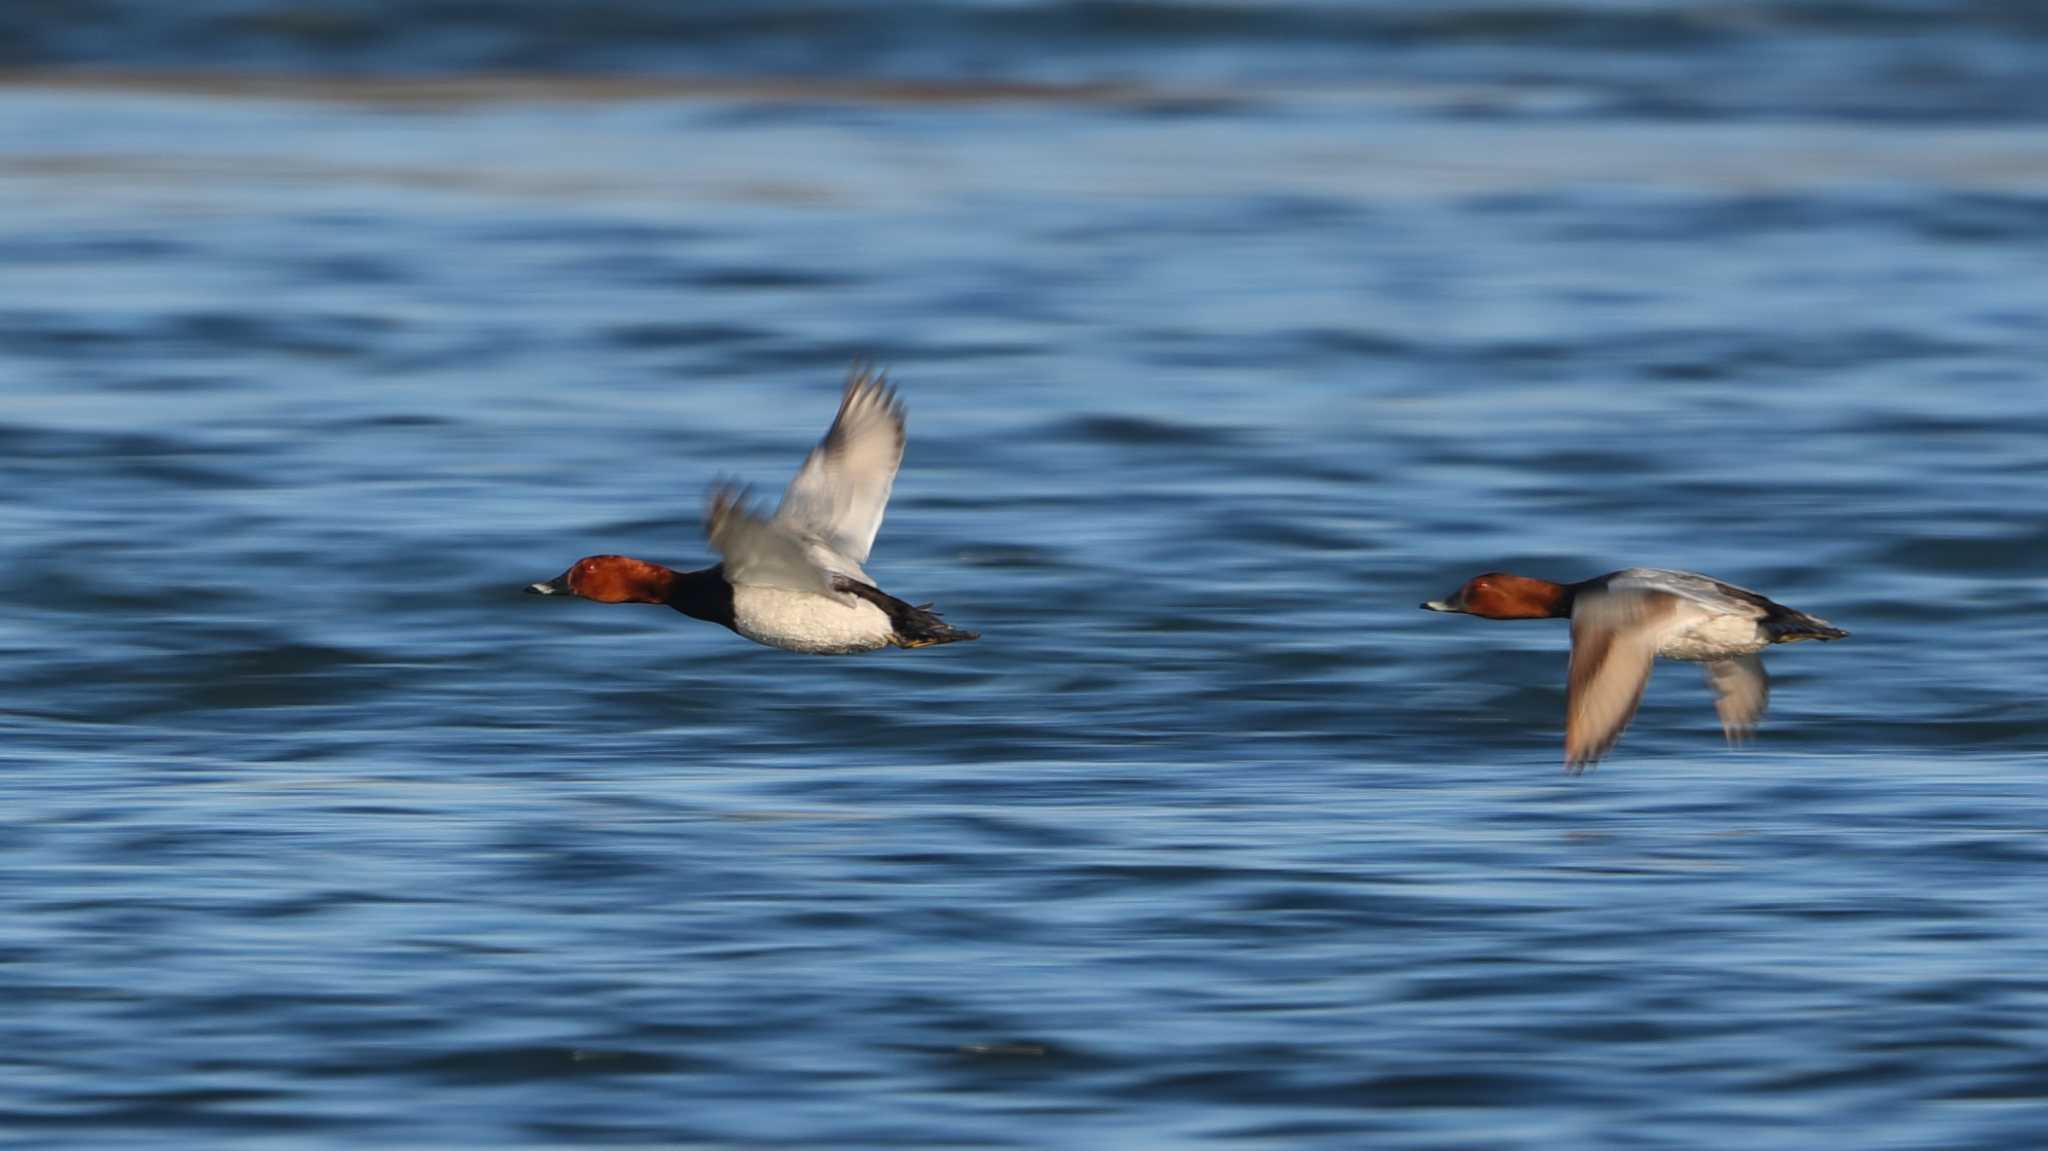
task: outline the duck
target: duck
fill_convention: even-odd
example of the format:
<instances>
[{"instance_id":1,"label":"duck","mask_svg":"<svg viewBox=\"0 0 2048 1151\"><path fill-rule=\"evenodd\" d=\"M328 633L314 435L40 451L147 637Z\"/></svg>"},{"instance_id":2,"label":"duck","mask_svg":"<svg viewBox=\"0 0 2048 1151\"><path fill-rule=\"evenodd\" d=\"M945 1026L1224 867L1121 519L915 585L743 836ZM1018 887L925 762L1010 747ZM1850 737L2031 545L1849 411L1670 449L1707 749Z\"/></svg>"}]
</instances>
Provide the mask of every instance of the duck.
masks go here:
<instances>
[{"instance_id":1,"label":"duck","mask_svg":"<svg viewBox=\"0 0 2048 1151\"><path fill-rule=\"evenodd\" d=\"M979 634L949 625L927 604L914 606L885 592L864 572L907 444L905 410L899 395L881 373L858 367L849 374L834 423L804 461L772 515L762 511L744 488L726 482L712 488L703 528L721 563L688 572L619 554L580 558L558 577L526 586L527 593L546 596L566 595L603 603L663 604L689 617L720 625L757 644L804 654L852 654L892 647L910 649L973 640Z\"/></svg>"},{"instance_id":2,"label":"duck","mask_svg":"<svg viewBox=\"0 0 2048 1151\"><path fill-rule=\"evenodd\" d=\"M1571 622L1564 753L1565 768L1575 774L1596 763L1614 746L1636 711L1656 657L1703 664L1725 737L1734 746L1751 737L1768 704L1769 680L1760 653L1776 644L1844 639L1849 633L1815 616L1781 605L1754 591L1693 572L1630 567L1567 585L1496 570L1472 578L1447 599L1422 602L1423 610L1500 619L1568 618Z\"/></svg>"}]
</instances>

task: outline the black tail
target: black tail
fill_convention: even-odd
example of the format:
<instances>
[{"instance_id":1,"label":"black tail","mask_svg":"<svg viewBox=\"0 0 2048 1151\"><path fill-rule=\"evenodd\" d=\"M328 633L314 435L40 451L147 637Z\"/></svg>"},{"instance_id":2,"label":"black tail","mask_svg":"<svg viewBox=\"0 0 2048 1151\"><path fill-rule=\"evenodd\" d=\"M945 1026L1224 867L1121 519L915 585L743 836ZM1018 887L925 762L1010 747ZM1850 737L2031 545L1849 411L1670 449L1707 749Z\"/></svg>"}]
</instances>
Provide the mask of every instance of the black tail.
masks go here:
<instances>
[{"instance_id":1,"label":"black tail","mask_svg":"<svg viewBox=\"0 0 2048 1151\"><path fill-rule=\"evenodd\" d=\"M914 606L887 594L870 585L843 578L834 580L836 589L854 594L880 607L890 618L894 634L890 637L893 644L905 649L979 639L979 634L947 625L938 613L929 610L929 605Z\"/></svg>"},{"instance_id":2,"label":"black tail","mask_svg":"<svg viewBox=\"0 0 2048 1151\"><path fill-rule=\"evenodd\" d=\"M1775 611L1761 622L1774 643L1787 643L1808 640L1830 641L1845 638L1850 634L1845 630L1835 627L1824 620L1774 604Z\"/></svg>"}]
</instances>

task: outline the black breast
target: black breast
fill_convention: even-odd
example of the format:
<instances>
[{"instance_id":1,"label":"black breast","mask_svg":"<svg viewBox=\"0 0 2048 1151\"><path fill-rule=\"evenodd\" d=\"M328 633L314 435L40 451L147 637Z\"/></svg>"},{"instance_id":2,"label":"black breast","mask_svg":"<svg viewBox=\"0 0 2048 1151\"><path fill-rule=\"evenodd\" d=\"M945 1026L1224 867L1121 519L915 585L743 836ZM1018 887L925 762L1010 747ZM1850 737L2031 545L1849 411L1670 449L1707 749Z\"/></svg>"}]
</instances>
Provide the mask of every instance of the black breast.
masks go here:
<instances>
[{"instance_id":1,"label":"black breast","mask_svg":"<svg viewBox=\"0 0 2048 1151\"><path fill-rule=\"evenodd\" d=\"M722 566L680 573L672 586L666 602L676 610L690 617L714 623L735 630L733 590L731 584L724 578Z\"/></svg>"}]
</instances>

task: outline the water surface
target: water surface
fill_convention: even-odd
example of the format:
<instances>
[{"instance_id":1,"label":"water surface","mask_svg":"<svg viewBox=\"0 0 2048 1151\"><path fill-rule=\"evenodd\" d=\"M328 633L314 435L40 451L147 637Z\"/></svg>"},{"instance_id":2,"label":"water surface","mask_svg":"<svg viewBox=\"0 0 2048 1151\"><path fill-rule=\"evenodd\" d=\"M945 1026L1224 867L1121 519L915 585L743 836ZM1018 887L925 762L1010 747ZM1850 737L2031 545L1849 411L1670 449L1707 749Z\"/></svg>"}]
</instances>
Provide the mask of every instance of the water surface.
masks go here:
<instances>
[{"instance_id":1,"label":"water surface","mask_svg":"<svg viewBox=\"0 0 2048 1151\"><path fill-rule=\"evenodd\" d=\"M1564 100L1550 74L1584 50L1551 42L1522 79L1476 88L1448 64L1492 42L1452 22L1373 83L1340 68L1263 80L1242 21L1141 54L1121 32L977 74L960 61L740 82L270 79L261 87L49 77L0 92L0 998L0 1141L23 1147L678 1146L2025 1147L2048 1134L2048 916L2043 915L2048 393L2043 392L2048 136L1994 81L2041 30L1985 4L1948 28L1963 66L1886 106L1770 66L1794 32L1624 47L1608 63L1745 61L1779 86L1703 85L1683 115L1594 74ZM870 569L887 588L984 634L980 643L835 661L787 656L660 610L534 600L518 589L590 551L701 565L700 497L724 475L777 491L825 424L856 356L890 364L911 406L911 449ZM1580 779L1559 771L1565 629L1425 615L1415 605L1490 567L1573 579L1633 563L1704 569L1835 621L1854 638L1773 652L1774 708L1756 744L1727 751L1696 670L1666 664L1612 760ZM1805 27L1828 66L1898 43L1879 5L1846 27ZM1363 20L1299 7L1269 51ZM1580 28L1662 26L1635 5L1585 5ZM959 5L958 21L1023 20L1044 8ZM130 45L126 59L188 66L171 48Z\"/></svg>"}]
</instances>

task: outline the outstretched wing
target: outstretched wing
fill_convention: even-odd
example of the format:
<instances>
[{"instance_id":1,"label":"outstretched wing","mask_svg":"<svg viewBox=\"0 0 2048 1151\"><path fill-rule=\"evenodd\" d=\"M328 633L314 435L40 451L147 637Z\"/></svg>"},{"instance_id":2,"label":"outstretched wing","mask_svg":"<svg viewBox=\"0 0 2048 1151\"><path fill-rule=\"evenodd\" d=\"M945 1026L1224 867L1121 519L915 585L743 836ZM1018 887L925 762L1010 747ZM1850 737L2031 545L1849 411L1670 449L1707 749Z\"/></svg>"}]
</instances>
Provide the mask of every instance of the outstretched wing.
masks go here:
<instances>
[{"instance_id":1,"label":"outstretched wing","mask_svg":"<svg viewBox=\"0 0 2048 1151\"><path fill-rule=\"evenodd\" d=\"M730 486L715 487L708 502L705 526L710 545L722 555L725 578L733 585L751 585L833 595L832 575L813 559L811 545L782 526L778 519L772 520L756 512L746 491Z\"/></svg>"},{"instance_id":2,"label":"outstretched wing","mask_svg":"<svg viewBox=\"0 0 2048 1151\"><path fill-rule=\"evenodd\" d=\"M1565 766L1575 772L1595 762L1613 746L1636 711L1654 663L1658 633L1673 617L1678 601L1668 594L1627 590L1582 594L1572 613L1572 643L1568 679Z\"/></svg>"},{"instance_id":3,"label":"outstretched wing","mask_svg":"<svg viewBox=\"0 0 2048 1151\"><path fill-rule=\"evenodd\" d=\"M836 419L820 443L811 452L786 491L772 522L791 534L820 544L857 566L865 563L880 525L906 443L905 412L895 392L882 375L858 368L849 378Z\"/></svg>"},{"instance_id":4,"label":"outstretched wing","mask_svg":"<svg viewBox=\"0 0 2048 1151\"><path fill-rule=\"evenodd\" d=\"M1753 731L1766 710L1769 694L1769 679L1760 655L1748 654L1705 664L1706 678L1716 694L1716 708L1727 739L1732 745L1744 742Z\"/></svg>"}]
</instances>

